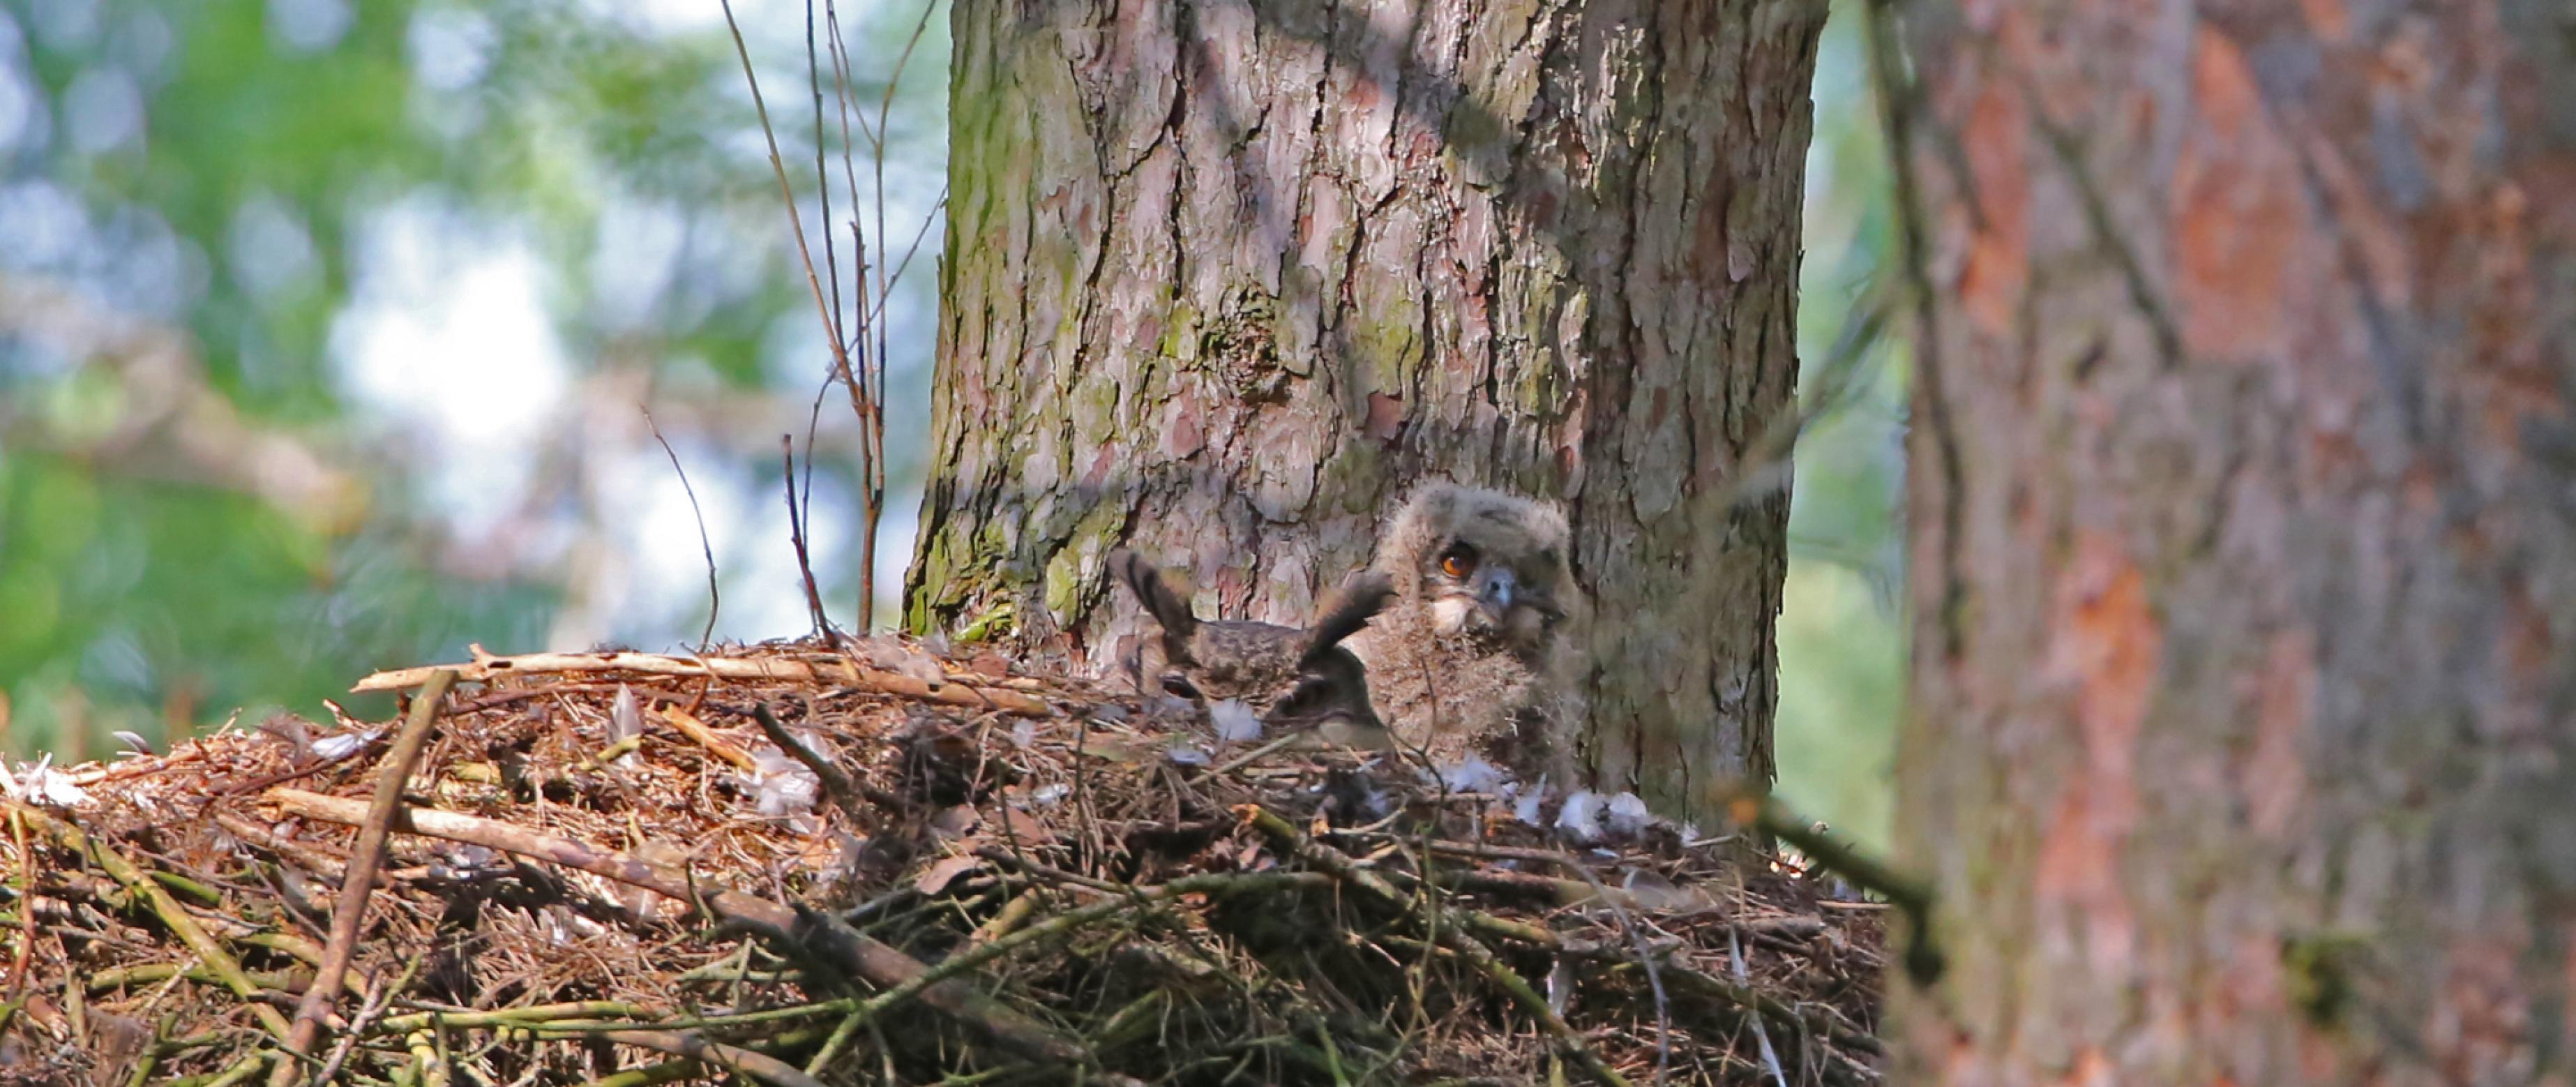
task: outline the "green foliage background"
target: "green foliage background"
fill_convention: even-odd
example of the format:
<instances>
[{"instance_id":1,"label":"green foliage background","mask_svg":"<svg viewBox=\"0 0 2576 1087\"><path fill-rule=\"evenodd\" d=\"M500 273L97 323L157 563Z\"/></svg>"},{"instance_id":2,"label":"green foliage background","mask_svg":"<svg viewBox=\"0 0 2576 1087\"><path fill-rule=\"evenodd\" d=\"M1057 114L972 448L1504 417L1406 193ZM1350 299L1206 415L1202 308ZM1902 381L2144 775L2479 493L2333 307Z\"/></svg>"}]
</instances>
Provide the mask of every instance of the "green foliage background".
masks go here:
<instances>
[{"instance_id":1,"label":"green foliage background","mask_svg":"<svg viewBox=\"0 0 2576 1087\"><path fill-rule=\"evenodd\" d=\"M459 576L423 453L360 409L331 336L357 297L367 216L401 203L431 207L461 234L498 226L525 243L546 271L543 305L577 377L614 359L691 388L770 401L796 416L822 373L819 340L730 41L719 20L649 20L622 5L476 0L197 0L8 0L0 5L0 284L36 284L89 300L118 320L181 333L208 388L255 430L301 442L360 483L348 504L297 510L108 440L139 423L140 401L109 360L61 357L16 314L0 311L0 690L9 708L8 752L98 756L113 729L156 738L282 707L313 716L369 669L462 655L469 640L503 648L541 645L566 598L569 569L527 562L488 576ZM1784 792L1811 813L1867 839L1884 834L1886 765L1901 696L1900 359L1884 346L1868 354L1854 402L1819 421L1798 454L1779 734ZM1885 251L1884 169L1857 36L1839 10L1822 56L1800 336L1811 368L1835 340ZM660 295L604 299L589 267L626 204L684 208L695 233ZM789 161L811 163L801 5L741 5ZM891 529L902 531L919 475L930 322L913 321L896 343ZM893 153L933 168L944 151L945 15L939 15L895 101ZM677 434L703 489L733 487L764 503L776 488L775 446ZM921 9L888 4L846 19L864 99L875 100ZM638 643L693 640L702 613L633 616ZM816 558L834 599L849 599L854 546ZM512 389L456 390L418 373L421 396L512 396ZM830 462L817 492L846 494L850 464ZM286 253L245 222L291 223ZM902 304L929 308L925 265Z\"/></svg>"}]
</instances>

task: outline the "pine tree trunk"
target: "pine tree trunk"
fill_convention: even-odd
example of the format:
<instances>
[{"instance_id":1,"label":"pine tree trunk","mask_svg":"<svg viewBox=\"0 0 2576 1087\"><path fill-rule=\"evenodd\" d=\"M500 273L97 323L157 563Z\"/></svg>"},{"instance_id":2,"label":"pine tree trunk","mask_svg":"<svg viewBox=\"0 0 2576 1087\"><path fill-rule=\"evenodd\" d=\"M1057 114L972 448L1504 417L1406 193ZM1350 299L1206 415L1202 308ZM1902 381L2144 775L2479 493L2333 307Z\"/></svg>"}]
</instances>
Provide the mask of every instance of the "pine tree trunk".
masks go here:
<instances>
[{"instance_id":1,"label":"pine tree trunk","mask_svg":"<svg viewBox=\"0 0 2576 1087\"><path fill-rule=\"evenodd\" d=\"M1914 706L1900 766L1903 845L1936 879L1944 980L1902 1000L1903 1081L1966 1084L2569 1083L2576 913L2576 291L2576 39L2564 7L2537 3L1996 5L1937 2L1905 9L1923 92L1897 115L1925 224L1915 269L1926 282L1913 434Z\"/></svg>"},{"instance_id":2,"label":"pine tree trunk","mask_svg":"<svg viewBox=\"0 0 2576 1087\"><path fill-rule=\"evenodd\" d=\"M1771 635L1784 571L1785 496L1727 506L1719 493L1757 429L1788 402L1796 367L1791 324L1810 83L1823 4L1805 0L1716 5L1580 0L1491 5L1409 0L1335 3L956 4L951 214L934 422L935 459L905 611L912 629L983 630L1099 671L1138 630L1133 604L1106 592L1100 559L1123 543L1195 572L1202 613L1300 622L1343 573L1367 561L1377 517L1413 480L1432 474L1568 501L1580 577L1610 622L1595 630L1593 763L1606 783L1679 807L1714 778L1769 774L1775 664Z\"/></svg>"}]
</instances>

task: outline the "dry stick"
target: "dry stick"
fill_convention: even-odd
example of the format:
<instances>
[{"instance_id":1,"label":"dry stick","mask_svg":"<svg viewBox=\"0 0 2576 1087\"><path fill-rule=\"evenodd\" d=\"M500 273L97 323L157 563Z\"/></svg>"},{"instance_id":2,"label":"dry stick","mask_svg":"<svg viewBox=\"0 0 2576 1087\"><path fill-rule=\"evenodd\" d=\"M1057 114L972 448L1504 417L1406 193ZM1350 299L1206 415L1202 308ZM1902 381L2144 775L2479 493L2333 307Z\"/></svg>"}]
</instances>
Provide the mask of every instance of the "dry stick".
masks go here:
<instances>
[{"instance_id":1,"label":"dry stick","mask_svg":"<svg viewBox=\"0 0 2576 1087\"><path fill-rule=\"evenodd\" d=\"M700 1079L703 1063L683 1058L619 1072L588 1082L581 1087L647 1087L651 1084L665 1084L682 1079ZM800 1046L822 1036L822 1030L794 1030L752 1043L752 1048L768 1048L772 1051Z\"/></svg>"},{"instance_id":2,"label":"dry stick","mask_svg":"<svg viewBox=\"0 0 2576 1087\"><path fill-rule=\"evenodd\" d=\"M911 981L873 996L851 1011L851 1015L873 1018L922 992L925 987L1003 957L1032 944L1054 940L1088 925L1153 904L1193 893L1214 895L1249 890L1316 886L1327 881L1310 873L1214 873L1179 877L1157 886L1134 889L1129 895L1059 914L1041 923L952 955Z\"/></svg>"},{"instance_id":3,"label":"dry stick","mask_svg":"<svg viewBox=\"0 0 2576 1087\"><path fill-rule=\"evenodd\" d=\"M887 365L891 337L881 316L863 324L863 332L872 331L877 339L872 365L875 390L867 405L871 418L867 436L870 449L867 505L865 511L862 577L868 608L873 606L873 574L876 540L886 489L884 448ZM885 140L895 91L939 4L925 2L922 15L888 77L878 115L877 140L871 160L874 169L877 258L873 263L877 272L879 313L890 302L893 285L885 260L888 234L885 219ZM926 215L922 230L925 234L931 217Z\"/></svg>"},{"instance_id":4,"label":"dry stick","mask_svg":"<svg viewBox=\"0 0 2576 1087\"><path fill-rule=\"evenodd\" d=\"M782 434L783 478L785 496L790 523L790 540L796 559L812 624L817 635L830 639L833 633L812 567L807 532L797 504L795 461L792 435Z\"/></svg>"},{"instance_id":5,"label":"dry stick","mask_svg":"<svg viewBox=\"0 0 2576 1087\"><path fill-rule=\"evenodd\" d=\"M767 145L770 161L786 208L801 261L830 345L835 370L849 389L854 409L865 428L871 420L882 421L882 411L870 411L876 399L869 384L853 373L848 351L839 334L839 323L815 267L786 170L744 42L728 0L721 3ZM788 474L789 501L794 505L792 462ZM872 570L862 567L862 580L872 588ZM870 618L863 601L861 631ZM814 606L819 617L819 600Z\"/></svg>"},{"instance_id":6,"label":"dry stick","mask_svg":"<svg viewBox=\"0 0 2576 1087\"><path fill-rule=\"evenodd\" d=\"M764 703L755 703L752 708L755 719L770 742L814 773L826 792L850 819L854 828L865 828L873 822L862 803L857 785L837 767L789 733Z\"/></svg>"},{"instance_id":7,"label":"dry stick","mask_svg":"<svg viewBox=\"0 0 2576 1087\"><path fill-rule=\"evenodd\" d=\"M391 824L405 787L427 744L440 702L458 678L452 669L435 672L413 699L408 716L381 764L377 786L348 865L332 918L332 929L317 976L300 1003L286 1045L289 1057L303 1057L317 1041L325 1018L340 991L363 924L365 907L383 858ZM271 1084L290 1083L299 1064L289 1059L272 1068Z\"/></svg>"},{"instance_id":8,"label":"dry stick","mask_svg":"<svg viewBox=\"0 0 2576 1087\"><path fill-rule=\"evenodd\" d=\"M825 158L827 147L824 124L823 94L816 37L815 9L813 0L806 0L805 11L809 85L814 105L814 160L818 186L820 234L825 238L825 267L829 285L830 306L827 310L827 333L838 340L843 334L841 310L843 301L836 253L831 243L831 186Z\"/></svg>"},{"instance_id":9,"label":"dry stick","mask_svg":"<svg viewBox=\"0 0 2576 1087\"><path fill-rule=\"evenodd\" d=\"M676 730L708 751L709 754L747 772L757 773L760 767L755 757L718 736L695 716L679 706L673 705L664 709L665 720Z\"/></svg>"},{"instance_id":10,"label":"dry stick","mask_svg":"<svg viewBox=\"0 0 2576 1087\"><path fill-rule=\"evenodd\" d=\"M1882 1052L1881 1042L1874 1036L1805 1015L1789 1005L1748 985L1737 985L1668 958L1661 963L1660 972L1697 994L1773 1020L1787 1027L1812 1030L1829 1037L1836 1045L1875 1055ZM1462 919L1467 928L1484 935L1541 948L1564 955L1613 963L1615 968L1642 967L1628 948L1568 937L1554 930L1478 911L1452 907L1450 912ZM1678 944L1659 942L1649 949L1658 956L1667 954ZM1392 872L1388 875L1407 881L1419 878Z\"/></svg>"},{"instance_id":11,"label":"dry stick","mask_svg":"<svg viewBox=\"0 0 2576 1087\"><path fill-rule=\"evenodd\" d=\"M694 1032L630 1030L605 1033L602 1037L614 1042L641 1047L724 1067L741 1074L785 1087L825 1087L821 1081L779 1059L747 1049L711 1041Z\"/></svg>"},{"instance_id":12,"label":"dry stick","mask_svg":"<svg viewBox=\"0 0 2576 1087\"><path fill-rule=\"evenodd\" d=\"M1793 1007L1748 985L1737 985L1724 979L1678 962L1666 962L1665 968L1674 980L1685 983L1679 987L1779 1022L1785 1026L1816 1031L1825 1035L1837 1045L1875 1055L1883 1052L1882 1044L1876 1037L1823 1019L1806 1016Z\"/></svg>"},{"instance_id":13,"label":"dry stick","mask_svg":"<svg viewBox=\"0 0 2576 1087\"><path fill-rule=\"evenodd\" d=\"M835 99L839 112L842 143L841 153L852 213L856 336L852 336L839 311L843 301L831 228L831 181L825 159L826 144L819 63L816 55L814 4L806 0L809 83L815 100L815 167L821 203L820 232L831 277L834 312L830 333L845 353L853 343L863 350L857 371L837 367L827 379L825 389L834 381L870 381L870 366L863 352L871 310L867 288L868 251L855 214L859 198L851 158L849 73L835 8L825 2L826 21L831 35ZM862 636L873 630L874 562L882 499L881 472L882 382L874 382L874 397L852 396L851 401L860 428L862 524L857 629ZM810 518L813 430L819 419L819 392L808 431L804 502Z\"/></svg>"},{"instance_id":14,"label":"dry stick","mask_svg":"<svg viewBox=\"0 0 2576 1087\"><path fill-rule=\"evenodd\" d=\"M351 1019L341 1038L314 1077L314 1083L321 1084L335 1083L338 1072L359 1041L386 1008L392 997L408 988L417 972L427 960L423 957L412 959L390 986L383 984L381 973L374 977L359 1010Z\"/></svg>"},{"instance_id":15,"label":"dry stick","mask_svg":"<svg viewBox=\"0 0 2576 1087\"><path fill-rule=\"evenodd\" d=\"M676 900L701 902L720 920L742 925L774 943L813 956L838 969L883 987L899 986L925 973L929 967L894 947L845 928L816 926L792 907L744 893L696 884L684 873L625 854L502 822L435 809L406 807L398 810L393 829L529 856L650 890ZM1004 1046L1029 1058L1062 1062L1085 1060L1084 1048L953 978L922 990L923 1003L983 1031ZM365 816L357 801L282 787L266 795L289 813L352 826Z\"/></svg>"},{"instance_id":16,"label":"dry stick","mask_svg":"<svg viewBox=\"0 0 2576 1087\"><path fill-rule=\"evenodd\" d=\"M154 880L112 848L67 822L59 821L37 809L11 802L10 809L72 851L92 858L131 893L142 898L167 927L221 979L228 990L246 1003L266 1029L283 1041L291 1029L286 1017L267 1005L239 962Z\"/></svg>"},{"instance_id":17,"label":"dry stick","mask_svg":"<svg viewBox=\"0 0 2576 1087\"><path fill-rule=\"evenodd\" d=\"M1658 1032L1657 1041L1656 1084L1663 1087L1669 1079L1671 1021L1668 996L1658 962L1659 957L1649 943L1631 911L1612 895L1611 891L1588 866L1576 865L1572 867L1609 908L1636 951L1636 960L1646 973L1654 1002ZM1767 1034L1761 1038L1768 1054ZM1730 928L1730 940L1734 939L1734 930ZM1742 966L1739 952L1738 967Z\"/></svg>"},{"instance_id":18,"label":"dry stick","mask_svg":"<svg viewBox=\"0 0 2576 1087\"><path fill-rule=\"evenodd\" d=\"M860 202L853 157L856 145L851 136L851 65L834 2L825 0L824 15L830 42L829 54L832 59L834 99L838 114L841 142L840 154L850 213L849 223L853 247L853 294L857 302L853 311L858 331L854 334L846 323L836 327L836 334L849 344L862 343L871 318L867 285L868 245L856 213ZM865 439L872 419L861 413L862 457L874 456ZM827 202L821 230L826 238L827 261L832 255L830 236L831 226ZM820 147L822 138L818 131L818 184L828 190L830 179L821 162ZM882 142L870 134L873 153L882 156ZM882 405L882 385L871 386L876 394L872 404ZM877 201L881 206L884 194L880 188ZM865 130L865 116L861 114L861 128ZM835 372L832 381L842 376Z\"/></svg>"},{"instance_id":19,"label":"dry stick","mask_svg":"<svg viewBox=\"0 0 2576 1087\"><path fill-rule=\"evenodd\" d=\"M1932 985L1944 970L1944 959L1935 941L1931 926L1932 892L1929 885L1831 839L1793 815L1775 799L1759 795L1743 795L1728 802L1729 817L1739 824L1749 826L1796 847L1819 866L1834 872L1859 887L1881 893L1907 918L1910 930L1903 959L1909 978L1922 987Z\"/></svg>"},{"instance_id":20,"label":"dry stick","mask_svg":"<svg viewBox=\"0 0 2576 1087\"><path fill-rule=\"evenodd\" d=\"M1630 1087L1624 1076L1612 1069L1524 978L1497 957L1491 949L1457 924L1438 925L1436 940L1498 986L1553 1037L1561 1050L1568 1052L1595 1078L1614 1087ZM1264 833L1296 857L1357 888L1409 917L1406 897L1380 875L1360 865L1335 848L1316 841L1274 813L1255 803L1236 806L1236 815ZM1426 888L1423 911L1436 917L1443 911Z\"/></svg>"},{"instance_id":21,"label":"dry stick","mask_svg":"<svg viewBox=\"0 0 2576 1087\"><path fill-rule=\"evenodd\" d=\"M722 0L722 5L768 146L769 156L785 204L790 214L791 225L811 290L833 348L836 364L845 375L848 371L847 354L835 332L832 311L812 261L810 247L805 237L788 178L745 45L728 0ZM864 397L869 394L864 387L853 386L853 396Z\"/></svg>"},{"instance_id":22,"label":"dry stick","mask_svg":"<svg viewBox=\"0 0 2576 1087\"><path fill-rule=\"evenodd\" d=\"M375 673L360 680L352 691L363 693L416 687L441 668L454 669L462 681L479 682L519 674L620 672L796 684L828 684L873 691L942 704L993 710L1024 716L1051 716L1053 711L1045 701L1019 692L979 684L974 677L948 677L937 687L913 677L875 669L844 657L813 659L774 657L689 659L657 654L621 652L595 654L539 653L510 656L484 656L469 664L415 667Z\"/></svg>"},{"instance_id":23,"label":"dry stick","mask_svg":"<svg viewBox=\"0 0 2576 1087\"><path fill-rule=\"evenodd\" d=\"M1764 1066L1771 1073L1775 1087L1788 1087L1788 1081L1759 1014L1750 1017ZM1731 964L1737 983L1749 987L1750 981L1738 933L1731 926L1728 933Z\"/></svg>"},{"instance_id":24,"label":"dry stick","mask_svg":"<svg viewBox=\"0 0 2576 1087\"><path fill-rule=\"evenodd\" d=\"M10 819L14 841L21 864L19 896L21 935L13 955L10 984L5 1002L13 1009L24 996L32 968L32 949L37 933L32 892L36 881L36 860L30 847L23 818L13 808ZM0 1022L5 1022L5 1016L0 1016Z\"/></svg>"},{"instance_id":25,"label":"dry stick","mask_svg":"<svg viewBox=\"0 0 2576 1087\"><path fill-rule=\"evenodd\" d=\"M720 593L718 587L717 568L702 512L693 488L675 452L660 430L648 407L642 409L652 434L664 450L682 486L691 506L706 563L710 600L710 613L703 629L700 644L702 649L711 644L712 632L720 612Z\"/></svg>"},{"instance_id":26,"label":"dry stick","mask_svg":"<svg viewBox=\"0 0 2576 1087\"><path fill-rule=\"evenodd\" d=\"M1939 600L1923 610L1939 628L1940 650L1953 656L1960 654L1960 617L1967 605L1962 579L1950 576L1961 567L1963 457L1944 379L1947 362L1939 349L1942 338L1932 280L1928 219L1915 166L1917 112L1926 104L1920 79L1906 72L1906 53L1896 22L1896 0L1867 0L1864 5L1868 63L1879 107L1887 155L1898 268L1904 288L1901 300L1913 317L1915 429L1929 437L1933 456L1928 469L1944 482L1939 487L1948 496L1939 509L1939 553L1931 557L1934 578L1944 584ZM1924 470L1909 463L1909 472Z\"/></svg>"}]
</instances>

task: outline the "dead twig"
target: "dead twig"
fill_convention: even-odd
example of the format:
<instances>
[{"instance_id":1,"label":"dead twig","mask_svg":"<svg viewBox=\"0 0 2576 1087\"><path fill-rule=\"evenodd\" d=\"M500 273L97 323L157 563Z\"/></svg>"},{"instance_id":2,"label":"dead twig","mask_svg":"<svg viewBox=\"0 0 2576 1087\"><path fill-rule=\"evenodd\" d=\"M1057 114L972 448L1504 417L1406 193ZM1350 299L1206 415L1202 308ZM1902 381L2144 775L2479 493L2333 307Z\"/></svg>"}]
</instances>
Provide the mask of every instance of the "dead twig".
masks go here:
<instances>
[{"instance_id":1,"label":"dead twig","mask_svg":"<svg viewBox=\"0 0 2576 1087\"><path fill-rule=\"evenodd\" d=\"M782 435L783 478L789 523L791 549L794 553L814 632L817 636L838 642L837 633L830 623L812 567L807 527L797 499L795 458L792 435Z\"/></svg>"},{"instance_id":2,"label":"dead twig","mask_svg":"<svg viewBox=\"0 0 2576 1087\"><path fill-rule=\"evenodd\" d=\"M872 822L856 784L843 772L788 731L777 719L765 703L754 703L751 713L771 743L814 773L825 791L851 820L853 826L864 827Z\"/></svg>"},{"instance_id":3,"label":"dead twig","mask_svg":"<svg viewBox=\"0 0 2576 1087\"><path fill-rule=\"evenodd\" d=\"M227 989L248 1006L266 1029L283 1042L292 1030L287 1019L261 998L261 991L232 955L153 879L118 852L75 826L17 802L8 802L11 810L69 850L90 858L146 905L202 962L222 979Z\"/></svg>"},{"instance_id":4,"label":"dead twig","mask_svg":"<svg viewBox=\"0 0 2576 1087\"><path fill-rule=\"evenodd\" d=\"M710 613L703 628L699 646L703 650L710 645L721 605L716 562L700 505L691 483L674 450L659 428L648 407L642 412L654 437L664 450L682 486L692 509L706 564L710 601Z\"/></svg>"},{"instance_id":5,"label":"dead twig","mask_svg":"<svg viewBox=\"0 0 2576 1087\"><path fill-rule=\"evenodd\" d=\"M903 952L806 911L740 892L697 885L683 873L624 854L508 824L438 809L400 808L394 823L395 830L470 843L536 858L651 890L677 900L701 902L720 920L737 923L794 952L809 955L845 973L888 987L904 984L930 968ZM953 978L922 990L922 1002L980 1030L1010 1049L1037 1060L1073 1061L1085 1058L1082 1048ZM266 795L289 813L354 826L363 818L363 806L356 801L291 789L277 789Z\"/></svg>"},{"instance_id":6,"label":"dead twig","mask_svg":"<svg viewBox=\"0 0 2576 1087\"><path fill-rule=\"evenodd\" d=\"M1790 813L1778 800L1767 796L1742 796L1728 803L1729 817L1740 825L1749 826L1797 848L1819 866L1840 875L1855 885L1884 895L1908 920L1910 932L1903 957L1908 975L1917 985L1928 986L1937 981L1944 968L1944 957L1938 949L1931 926L1932 892L1929 885L1835 840Z\"/></svg>"},{"instance_id":7,"label":"dead twig","mask_svg":"<svg viewBox=\"0 0 2576 1087\"><path fill-rule=\"evenodd\" d=\"M712 730L687 710L677 705L665 707L665 719L674 729L702 747L711 755L749 773L759 773L758 760L749 753L715 735Z\"/></svg>"},{"instance_id":8,"label":"dead twig","mask_svg":"<svg viewBox=\"0 0 2576 1087\"><path fill-rule=\"evenodd\" d=\"M783 1087L825 1087L822 1082L790 1064L757 1051L712 1041L690 1031L621 1030L605 1033L603 1037L612 1042L636 1046L723 1067L741 1074Z\"/></svg>"},{"instance_id":9,"label":"dead twig","mask_svg":"<svg viewBox=\"0 0 2576 1087\"><path fill-rule=\"evenodd\" d=\"M498 677L539 673L633 672L653 675L703 677L800 685L827 684L881 692L940 704L985 709L1026 716L1049 716L1054 712L1042 699L978 683L976 676L948 676L937 688L920 679L867 667L847 658L729 657L690 659L657 654L618 652L593 654L538 653L513 656L481 656L473 663L400 669L370 674L351 689L359 694L420 686L439 668L453 669L464 682L487 682Z\"/></svg>"},{"instance_id":10,"label":"dead twig","mask_svg":"<svg viewBox=\"0 0 2576 1087\"><path fill-rule=\"evenodd\" d=\"M36 879L36 859L28 840L24 818L13 808L10 814L10 825L21 868L19 886L19 914L21 933L12 957L11 976L5 1003L13 1009L24 999L30 978L33 949L37 933L32 894ZM0 707L0 717L5 717L5 707Z\"/></svg>"},{"instance_id":11,"label":"dead twig","mask_svg":"<svg viewBox=\"0 0 2576 1087\"><path fill-rule=\"evenodd\" d=\"M1491 949L1456 924L1439 924L1443 911L1435 895L1426 892L1422 898L1423 912L1428 918L1429 940L1450 951L1497 986L1556 1041L1558 1047L1600 1082L1618 1087L1629 1087L1626 1078L1608 1065L1529 982L1500 960ZM1235 809L1238 816L1295 856L1410 917L1408 899L1379 874L1360 865L1335 848L1316 841L1280 817L1262 807L1248 804Z\"/></svg>"},{"instance_id":12,"label":"dead twig","mask_svg":"<svg viewBox=\"0 0 2576 1087\"><path fill-rule=\"evenodd\" d=\"M406 964L401 974L390 986L382 984L380 976L372 982L358 1012L350 1019L348 1028L314 1077L313 1082L320 1084L335 1083L337 1075L360 1038L366 1035L374 1021L383 1013L392 995L406 990L422 965L422 960L415 959Z\"/></svg>"},{"instance_id":13,"label":"dead twig","mask_svg":"<svg viewBox=\"0 0 2576 1087\"><path fill-rule=\"evenodd\" d=\"M382 764L376 790L346 870L323 961L299 1006L285 1045L289 1057L303 1057L317 1041L323 1022L341 987L363 923L365 907L382 860L390 825L410 776L426 746L440 701L458 678L452 669L435 672L413 699L409 715ZM290 1060L278 1062L272 1073L272 1084L288 1083L299 1064Z\"/></svg>"}]
</instances>

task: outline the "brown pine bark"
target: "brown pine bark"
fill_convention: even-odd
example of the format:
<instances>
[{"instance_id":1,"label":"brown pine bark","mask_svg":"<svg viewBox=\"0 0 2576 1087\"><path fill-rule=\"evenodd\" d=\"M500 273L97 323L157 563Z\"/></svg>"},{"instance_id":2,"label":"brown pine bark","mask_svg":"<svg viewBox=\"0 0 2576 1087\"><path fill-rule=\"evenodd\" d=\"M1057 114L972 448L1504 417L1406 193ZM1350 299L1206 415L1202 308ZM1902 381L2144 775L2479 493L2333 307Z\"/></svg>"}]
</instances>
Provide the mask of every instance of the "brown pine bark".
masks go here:
<instances>
[{"instance_id":1,"label":"brown pine bark","mask_svg":"<svg viewBox=\"0 0 2576 1087\"><path fill-rule=\"evenodd\" d=\"M905 611L911 628L990 631L1098 670L1138 631L1133 603L1107 593L1100 559L1122 543L1195 571L1202 613L1286 621L1309 616L1321 591L1367 558L1378 515L1407 485L1429 473L1567 500L1578 539L1574 563L1608 621L1595 629L1593 762L1603 781L1679 808L1715 778L1768 777L1775 666L1771 635L1784 571L1785 497L1728 506L1721 493L1757 429L1787 402L1796 371L1791 322L1810 81L1824 5L1807 0L1720 4L1593 0L1486 4L1444 0L1270 3L956 4L952 196L934 426L935 461Z\"/></svg>"},{"instance_id":2,"label":"brown pine bark","mask_svg":"<svg viewBox=\"0 0 2576 1087\"><path fill-rule=\"evenodd\" d=\"M2564 7L2528 2L2016 5L1936 1L1904 9L1922 92L1894 96L1921 228L1910 266L1928 292L1922 308L1912 478L1916 693L1899 771L1903 848L1935 877L1948 972L1901 1002L1905 1081L1968 1084L2569 1083L2576 916L2576 435L2576 44Z\"/></svg>"}]
</instances>

